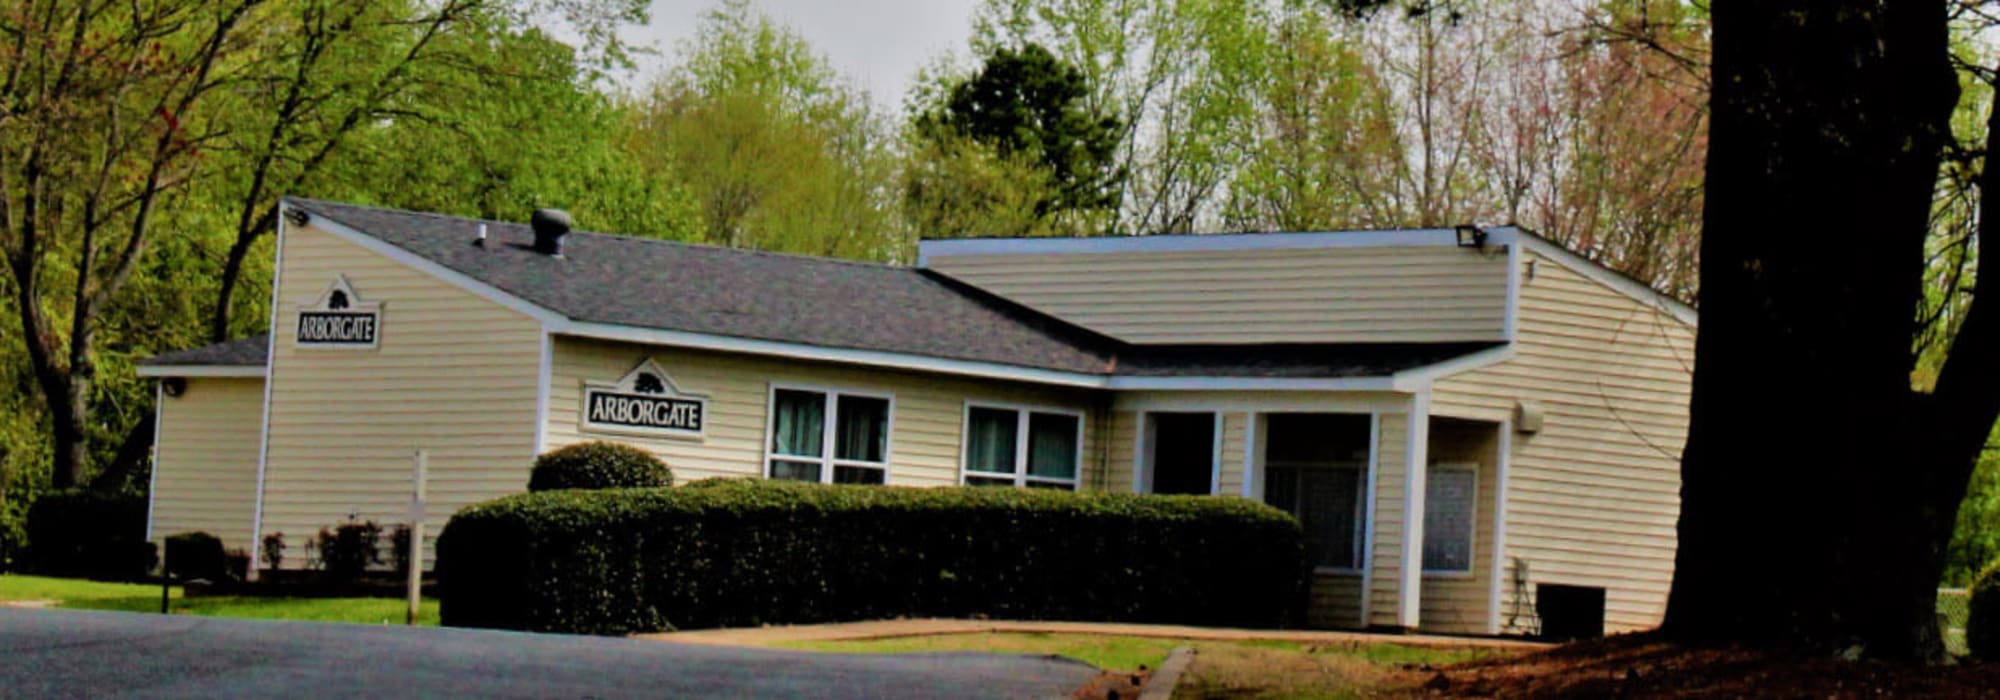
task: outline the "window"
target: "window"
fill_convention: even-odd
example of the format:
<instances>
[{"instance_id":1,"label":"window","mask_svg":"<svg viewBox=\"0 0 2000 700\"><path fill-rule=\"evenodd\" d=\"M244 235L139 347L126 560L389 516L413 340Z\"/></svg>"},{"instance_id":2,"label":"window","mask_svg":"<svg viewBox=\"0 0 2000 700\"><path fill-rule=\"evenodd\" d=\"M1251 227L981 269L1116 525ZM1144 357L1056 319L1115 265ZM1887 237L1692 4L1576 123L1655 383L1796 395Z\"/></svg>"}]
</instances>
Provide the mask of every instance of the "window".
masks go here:
<instances>
[{"instance_id":1,"label":"window","mask_svg":"<svg viewBox=\"0 0 2000 700\"><path fill-rule=\"evenodd\" d=\"M1426 573L1470 573L1472 569L1476 505L1477 473L1473 464L1441 464L1432 466L1427 472L1424 523L1423 568Z\"/></svg>"},{"instance_id":2,"label":"window","mask_svg":"<svg viewBox=\"0 0 2000 700\"><path fill-rule=\"evenodd\" d=\"M1081 454L1082 416L1077 412L968 405L966 420L964 467L964 483L970 485L1021 486L1035 488L1073 489L1077 488Z\"/></svg>"},{"instance_id":3,"label":"window","mask_svg":"<svg viewBox=\"0 0 2000 700\"><path fill-rule=\"evenodd\" d=\"M1315 567L1357 571L1361 566L1365 481L1365 470L1360 462L1344 463L1272 463L1266 465L1265 500L1267 504L1293 514L1305 529L1308 553Z\"/></svg>"},{"instance_id":4,"label":"window","mask_svg":"<svg viewBox=\"0 0 2000 700\"><path fill-rule=\"evenodd\" d=\"M1315 567L1323 570L1354 571L1361 569L1364 548L1368 458L1371 441L1371 418L1365 414L1267 414L1264 418L1263 498L1267 504L1293 514L1304 528L1307 553Z\"/></svg>"},{"instance_id":5,"label":"window","mask_svg":"<svg viewBox=\"0 0 2000 700\"><path fill-rule=\"evenodd\" d=\"M825 483L882 484L886 479L891 407L890 397L816 390L773 387L772 396L767 477Z\"/></svg>"}]
</instances>

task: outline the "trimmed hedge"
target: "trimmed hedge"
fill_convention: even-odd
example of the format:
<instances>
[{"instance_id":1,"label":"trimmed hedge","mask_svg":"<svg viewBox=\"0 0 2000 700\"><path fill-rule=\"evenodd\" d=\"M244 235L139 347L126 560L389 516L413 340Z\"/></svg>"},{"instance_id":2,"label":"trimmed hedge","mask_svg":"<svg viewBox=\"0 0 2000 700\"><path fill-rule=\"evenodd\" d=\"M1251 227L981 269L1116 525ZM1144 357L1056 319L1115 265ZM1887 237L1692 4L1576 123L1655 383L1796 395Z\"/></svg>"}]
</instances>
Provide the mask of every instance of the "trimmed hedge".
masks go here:
<instances>
[{"instance_id":1,"label":"trimmed hedge","mask_svg":"<svg viewBox=\"0 0 2000 700\"><path fill-rule=\"evenodd\" d=\"M2000 562L1987 567L1976 576L1969 591L1968 614L1965 632L1966 640L1971 656L1986 660L2000 659Z\"/></svg>"},{"instance_id":2,"label":"trimmed hedge","mask_svg":"<svg viewBox=\"0 0 2000 700\"><path fill-rule=\"evenodd\" d=\"M170 535L165 540L163 570L171 577L183 580L206 580L212 582L220 582L227 579L231 566L221 541L210 533L196 531Z\"/></svg>"},{"instance_id":3,"label":"trimmed hedge","mask_svg":"<svg viewBox=\"0 0 2000 700\"><path fill-rule=\"evenodd\" d=\"M27 570L37 574L110 580L136 580L146 577L158 558L154 546L144 539L148 504L145 497L74 490L46 493L39 497L29 509L26 530L28 543Z\"/></svg>"},{"instance_id":4,"label":"trimmed hedge","mask_svg":"<svg viewBox=\"0 0 2000 700\"><path fill-rule=\"evenodd\" d=\"M569 445L541 455L534 463L528 488L531 492L568 489L598 489L662 487L672 484L672 475L667 465L649 452L632 446L618 443L597 441Z\"/></svg>"},{"instance_id":5,"label":"trimmed hedge","mask_svg":"<svg viewBox=\"0 0 2000 700\"><path fill-rule=\"evenodd\" d=\"M898 616L1084 620L1269 627L1297 624L1303 616L1307 574L1300 525L1284 512L1245 499L1064 492L1002 488L912 488L822 485L760 480L714 480L674 489L545 492L513 496L468 507L451 518L437 545L444 625L615 635L676 629L892 618Z\"/></svg>"}]
</instances>

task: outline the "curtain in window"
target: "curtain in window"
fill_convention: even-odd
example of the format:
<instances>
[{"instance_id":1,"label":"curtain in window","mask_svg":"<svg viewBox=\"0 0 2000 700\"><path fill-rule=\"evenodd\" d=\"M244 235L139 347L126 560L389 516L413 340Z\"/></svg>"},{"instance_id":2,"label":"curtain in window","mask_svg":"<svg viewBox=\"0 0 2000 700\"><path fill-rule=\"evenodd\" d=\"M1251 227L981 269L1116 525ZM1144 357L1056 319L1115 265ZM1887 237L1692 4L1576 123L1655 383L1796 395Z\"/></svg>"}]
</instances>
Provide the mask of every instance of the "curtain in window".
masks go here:
<instances>
[{"instance_id":1,"label":"curtain in window","mask_svg":"<svg viewBox=\"0 0 2000 700\"><path fill-rule=\"evenodd\" d=\"M777 390L774 401L775 423L771 448L774 454L809 457L822 457L824 426L825 396L819 393L790 390Z\"/></svg>"},{"instance_id":2,"label":"curtain in window","mask_svg":"<svg viewBox=\"0 0 2000 700\"><path fill-rule=\"evenodd\" d=\"M1029 420L1029 441L1028 474L1032 476L1061 479L1075 479L1078 450L1078 417L1056 414L1032 413Z\"/></svg>"},{"instance_id":3,"label":"curtain in window","mask_svg":"<svg viewBox=\"0 0 2000 700\"><path fill-rule=\"evenodd\" d=\"M880 463L885 460L889 401L879 398L848 396L839 396L837 400L836 431L837 442L835 455L837 459Z\"/></svg>"},{"instance_id":4,"label":"curtain in window","mask_svg":"<svg viewBox=\"0 0 2000 700\"><path fill-rule=\"evenodd\" d=\"M969 471L991 473L1012 474L1015 469L1015 451L1017 435L1017 413L1013 411L974 407L970 411L967 441L967 467Z\"/></svg>"}]
</instances>

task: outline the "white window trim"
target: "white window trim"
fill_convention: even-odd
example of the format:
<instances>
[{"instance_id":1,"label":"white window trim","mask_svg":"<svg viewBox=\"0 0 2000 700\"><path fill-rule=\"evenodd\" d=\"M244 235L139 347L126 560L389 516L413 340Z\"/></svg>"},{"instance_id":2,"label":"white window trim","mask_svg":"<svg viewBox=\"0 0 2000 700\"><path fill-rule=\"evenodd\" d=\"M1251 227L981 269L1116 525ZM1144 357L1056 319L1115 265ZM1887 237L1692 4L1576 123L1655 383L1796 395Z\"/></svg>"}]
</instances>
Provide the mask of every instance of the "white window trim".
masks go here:
<instances>
[{"instance_id":1,"label":"white window trim","mask_svg":"<svg viewBox=\"0 0 2000 700\"><path fill-rule=\"evenodd\" d=\"M817 463L821 466L819 483L828 484L834 483L834 468L842 466L880 469L883 473L883 484L888 485L890 477L890 466L893 462L894 429L896 401L893 393L806 384L774 383L768 384L766 407L767 417L763 445L764 456L762 472L765 479L772 479L772 465L774 461ZM822 443L822 455L815 457L785 455L774 452L772 447L776 426L775 394L781 390L821 393L825 400ZM856 460L838 459L833 456L837 451L838 399L843 396L880 399L888 403L884 427L885 441L882 461L878 463Z\"/></svg>"},{"instance_id":2,"label":"white window trim","mask_svg":"<svg viewBox=\"0 0 2000 700\"><path fill-rule=\"evenodd\" d=\"M1468 537L1469 552L1466 558L1467 566L1463 569L1433 569L1426 566L1422 571L1422 577L1436 579L1471 579L1476 577L1477 537L1479 526L1478 514L1480 501L1479 476L1479 464L1475 462L1454 462L1450 463L1434 463L1429 466L1426 474L1434 474L1446 471L1467 472L1472 475L1472 492L1470 500L1473 511L1469 521L1472 527ZM1422 557L1421 551L1418 556L1420 561ZM1426 532L1426 539L1430 535Z\"/></svg>"},{"instance_id":3,"label":"white window trim","mask_svg":"<svg viewBox=\"0 0 2000 700\"><path fill-rule=\"evenodd\" d=\"M1317 575L1331 575L1360 576L1367 567L1365 555L1367 541L1370 537L1366 503L1369 495L1366 491L1372 470L1369 464L1357 463L1350 466L1346 464L1329 465L1317 463L1303 463L1273 462L1266 460L1264 466L1266 483L1268 483L1268 469L1273 466L1298 470L1314 468L1327 469L1354 469L1357 473L1357 485L1354 539L1354 557L1361 565L1349 567L1314 565L1312 572ZM1302 493L1298 484L1294 484L1294 493ZM1265 502L1260 494L1258 502Z\"/></svg>"},{"instance_id":4,"label":"white window trim","mask_svg":"<svg viewBox=\"0 0 2000 700\"><path fill-rule=\"evenodd\" d=\"M1223 495L1219 487L1224 453L1224 409L1203 404L1190 407L1140 411L1136 414L1138 419L1135 451L1133 493L1154 495L1157 466L1154 461L1157 432L1152 421L1161 413L1184 414L1208 414L1214 417L1213 435L1210 456L1210 491L1204 495Z\"/></svg>"},{"instance_id":5,"label":"white window trim","mask_svg":"<svg viewBox=\"0 0 2000 700\"><path fill-rule=\"evenodd\" d=\"M967 485L969 477L988 479L1013 478L1015 487L1025 487L1032 483L1066 485L1072 490L1081 489L1086 423L1085 411L1042 405L966 400L962 409L959 485ZM1029 476L1027 467L1030 417L1032 413L1070 416L1076 418L1077 422L1074 476L1068 480ZM1014 470L1012 474L985 472L971 472L969 468L970 432L970 413L975 408L1013 411L1016 415L1017 426Z\"/></svg>"}]
</instances>

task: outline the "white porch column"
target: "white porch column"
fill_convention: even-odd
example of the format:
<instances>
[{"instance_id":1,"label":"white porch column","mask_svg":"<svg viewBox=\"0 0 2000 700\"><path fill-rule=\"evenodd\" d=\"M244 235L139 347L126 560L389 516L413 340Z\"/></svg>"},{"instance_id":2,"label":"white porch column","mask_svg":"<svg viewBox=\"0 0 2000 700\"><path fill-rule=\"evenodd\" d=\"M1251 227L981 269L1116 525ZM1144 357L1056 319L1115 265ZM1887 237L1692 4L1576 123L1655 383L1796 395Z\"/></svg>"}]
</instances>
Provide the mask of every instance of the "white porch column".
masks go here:
<instances>
[{"instance_id":1,"label":"white porch column","mask_svg":"<svg viewBox=\"0 0 2000 700\"><path fill-rule=\"evenodd\" d=\"M1428 457L1427 453L1430 411L1430 389L1426 387L1413 394L1409 401L1404 492L1404 519L1400 555L1397 614L1398 626L1408 629L1419 627L1421 595L1425 508Z\"/></svg>"}]
</instances>

